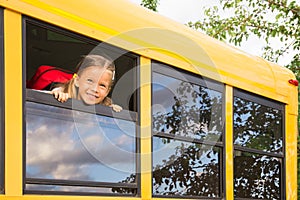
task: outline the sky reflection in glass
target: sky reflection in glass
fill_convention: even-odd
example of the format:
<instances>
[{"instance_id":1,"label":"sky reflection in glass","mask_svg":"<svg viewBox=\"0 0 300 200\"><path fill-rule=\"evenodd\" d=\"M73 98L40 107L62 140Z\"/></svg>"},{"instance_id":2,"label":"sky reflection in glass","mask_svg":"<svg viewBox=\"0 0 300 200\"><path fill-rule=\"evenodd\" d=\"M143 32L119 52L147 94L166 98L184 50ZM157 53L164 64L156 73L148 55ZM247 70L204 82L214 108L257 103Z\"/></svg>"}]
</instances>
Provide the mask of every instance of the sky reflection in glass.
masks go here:
<instances>
[{"instance_id":1,"label":"sky reflection in glass","mask_svg":"<svg viewBox=\"0 0 300 200\"><path fill-rule=\"evenodd\" d=\"M70 180L107 182L118 182L123 180L127 177L136 172L136 154L135 133L136 127L134 122L123 120L61 108L29 102L26 103L26 178L40 178Z\"/></svg>"}]
</instances>

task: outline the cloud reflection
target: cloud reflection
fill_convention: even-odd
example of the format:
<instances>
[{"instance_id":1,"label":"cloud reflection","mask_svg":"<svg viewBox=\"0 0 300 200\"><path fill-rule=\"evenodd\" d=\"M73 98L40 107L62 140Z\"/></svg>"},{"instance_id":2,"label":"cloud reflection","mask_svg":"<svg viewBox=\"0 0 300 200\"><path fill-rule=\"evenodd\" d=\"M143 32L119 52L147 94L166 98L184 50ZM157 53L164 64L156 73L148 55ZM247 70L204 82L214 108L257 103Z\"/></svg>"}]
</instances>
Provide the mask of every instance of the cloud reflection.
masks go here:
<instances>
[{"instance_id":1,"label":"cloud reflection","mask_svg":"<svg viewBox=\"0 0 300 200\"><path fill-rule=\"evenodd\" d=\"M122 180L130 174L135 173L135 138L124 134L114 121L105 116L103 121L97 117L96 121L88 123L78 123L74 118L72 110L68 110L59 108L52 108L49 114L49 106L36 104L27 102L27 116L26 120L27 124L26 151L26 177L31 178L45 178L54 179L95 181L106 182L117 182ZM132 131L136 131L134 125ZM129 127L132 124L128 123Z\"/></svg>"}]
</instances>

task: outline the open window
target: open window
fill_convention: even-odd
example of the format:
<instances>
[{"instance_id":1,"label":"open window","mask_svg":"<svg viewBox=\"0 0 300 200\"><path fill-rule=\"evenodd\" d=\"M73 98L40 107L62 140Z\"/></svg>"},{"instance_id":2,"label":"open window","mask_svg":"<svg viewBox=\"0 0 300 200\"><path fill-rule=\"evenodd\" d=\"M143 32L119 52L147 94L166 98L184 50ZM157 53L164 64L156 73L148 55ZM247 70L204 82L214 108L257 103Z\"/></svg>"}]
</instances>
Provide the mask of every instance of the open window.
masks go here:
<instances>
[{"instance_id":1,"label":"open window","mask_svg":"<svg viewBox=\"0 0 300 200\"><path fill-rule=\"evenodd\" d=\"M137 142L138 106L138 94L135 90L137 86L137 75L138 57L134 54L100 41L97 41L63 29L24 16L23 22L24 60L24 81L31 80L39 66L44 65L58 67L72 72L83 55L96 54L107 56L114 60L116 68L115 83L110 96L115 104L122 106L124 110L119 113L113 112L110 107L101 105L87 106L78 100L72 99L62 104L54 99L52 95L39 91L26 88L25 114L25 136L24 155L25 159L24 170L24 189L25 193L88 194L126 195L134 196L139 193L138 182L138 168L137 156L138 146Z\"/></svg>"}]
</instances>

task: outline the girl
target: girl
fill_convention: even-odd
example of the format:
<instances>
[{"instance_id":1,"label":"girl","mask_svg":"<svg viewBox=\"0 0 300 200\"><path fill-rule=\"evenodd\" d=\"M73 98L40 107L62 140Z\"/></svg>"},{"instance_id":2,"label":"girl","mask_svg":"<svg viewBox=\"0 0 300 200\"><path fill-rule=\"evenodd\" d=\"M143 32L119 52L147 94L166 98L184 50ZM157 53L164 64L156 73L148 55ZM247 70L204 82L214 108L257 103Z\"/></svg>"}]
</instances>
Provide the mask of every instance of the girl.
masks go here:
<instances>
[{"instance_id":1,"label":"girl","mask_svg":"<svg viewBox=\"0 0 300 200\"><path fill-rule=\"evenodd\" d=\"M64 84L59 85L51 91L51 92L58 101L63 102L67 101L68 98L72 98L82 100L85 104L89 105L100 104L112 107L116 112L121 112L122 108L116 104L112 104L112 100L107 96L111 89L114 80L115 68L114 63L110 60L99 55L86 55L80 62L77 67L77 72L70 81Z\"/></svg>"}]
</instances>

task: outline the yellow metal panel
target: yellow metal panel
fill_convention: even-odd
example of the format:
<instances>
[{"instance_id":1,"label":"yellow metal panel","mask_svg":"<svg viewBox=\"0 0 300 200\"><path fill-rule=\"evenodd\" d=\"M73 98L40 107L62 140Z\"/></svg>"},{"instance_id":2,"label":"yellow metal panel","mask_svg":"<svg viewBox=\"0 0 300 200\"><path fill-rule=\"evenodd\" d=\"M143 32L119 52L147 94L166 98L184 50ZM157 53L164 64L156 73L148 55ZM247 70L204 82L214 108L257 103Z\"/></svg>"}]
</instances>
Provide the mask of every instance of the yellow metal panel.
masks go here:
<instances>
[{"instance_id":1,"label":"yellow metal panel","mask_svg":"<svg viewBox=\"0 0 300 200\"><path fill-rule=\"evenodd\" d=\"M140 79L140 95L141 103L140 101L141 109L140 115L141 119L141 130L140 134L141 146L141 195L142 199L150 199L152 195L151 193L152 189L152 167L151 162L152 164L151 157L151 117L151 60L148 59L141 56L140 61L140 70L141 74Z\"/></svg>"},{"instance_id":2,"label":"yellow metal panel","mask_svg":"<svg viewBox=\"0 0 300 200\"><path fill-rule=\"evenodd\" d=\"M139 7L125 0L108 1L104 0L79 0L71 4L69 0L0 0L0 5L9 7L11 11L5 10L5 90L6 112L5 118L6 126L6 157L6 195L11 196L17 196L22 195L22 77L21 62L22 58L21 51L21 16L11 10L19 12L90 37L108 42L145 56L141 58L141 147L141 169L142 199L151 199L151 115L150 58L158 60L214 79L235 87L241 88L286 103L287 116L286 120L287 150L287 199L296 199L296 186L295 145L297 130L296 124L297 114L297 87L290 85L287 81L296 77L290 71L279 66L265 61L260 58L252 56L177 23L145 9ZM232 110L231 87L227 86L226 91L226 139L227 143L226 148L226 199L233 199L233 185L232 124ZM88 197L79 197L43 196L43 199L88 199ZM39 199L40 196L27 196L23 199ZM116 199L111 197L106 199Z\"/></svg>"},{"instance_id":3,"label":"yellow metal panel","mask_svg":"<svg viewBox=\"0 0 300 200\"><path fill-rule=\"evenodd\" d=\"M286 93L289 98L285 108L286 109L285 118L286 119L285 124L285 153L286 159L285 157L286 167L285 175L286 179L286 200L297 200L297 151L298 121L298 87L295 86L288 83L280 82L279 79L277 85L279 90L285 90L284 93ZM289 78L294 78L288 76L288 71L285 76ZM283 84L289 85L284 88ZM285 75L279 72L278 74ZM290 87L287 91L287 87Z\"/></svg>"},{"instance_id":4,"label":"yellow metal panel","mask_svg":"<svg viewBox=\"0 0 300 200\"><path fill-rule=\"evenodd\" d=\"M5 193L9 196L18 196L22 195L22 146L22 131L23 133L22 120L23 111L22 108L22 63L21 30L21 14L13 12L9 10L4 10L4 33L5 65L4 69L5 73L5 159Z\"/></svg>"},{"instance_id":5,"label":"yellow metal panel","mask_svg":"<svg viewBox=\"0 0 300 200\"><path fill-rule=\"evenodd\" d=\"M286 125L285 123L286 129L286 145L285 149L286 159L286 170L285 174L286 180L286 199L289 200L296 200L297 198L297 141L297 116L295 115L286 114Z\"/></svg>"},{"instance_id":6,"label":"yellow metal panel","mask_svg":"<svg viewBox=\"0 0 300 200\"><path fill-rule=\"evenodd\" d=\"M226 102L225 109L226 117L225 122L226 120L225 139L225 144L226 142L225 149L225 157L226 155L225 164L225 175L226 183L225 187L226 191L226 199L234 199L233 186L234 169L233 166L233 89L232 87L227 85L226 88Z\"/></svg>"},{"instance_id":7,"label":"yellow metal panel","mask_svg":"<svg viewBox=\"0 0 300 200\"><path fill-rule=\"evenodd\" d=\"M10 197L4 196L0 197L1 200L137 200L141 198L133 197L109 197L91 196L76 196L62 195L64 196L56 195L25 195L21 197Z\"/></svg>"},{"instance_id":8,"label":"yellow metal panel","mask_svg":"<svg viewBox=\"0 0 300 200\"><path fill-rule=\"evenodd\" d=\"M143 8L125 0L116 0L112 1L100 0L79 0L72 4L66 0L9 0L11 1L0 0L0 4L9 7L25 14L54 24L97 39L103 40L147 57L168 63L225 83L237 87L273 98L282 102L287 102L288 97L286 92L291 89L287 82L289 78L294 78L294 76L289 70L284 70L277 65L268 63L262 59L254 56L249 55L244 52L218 41L178 23Z\"/></svg>"}]
</instances>

